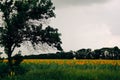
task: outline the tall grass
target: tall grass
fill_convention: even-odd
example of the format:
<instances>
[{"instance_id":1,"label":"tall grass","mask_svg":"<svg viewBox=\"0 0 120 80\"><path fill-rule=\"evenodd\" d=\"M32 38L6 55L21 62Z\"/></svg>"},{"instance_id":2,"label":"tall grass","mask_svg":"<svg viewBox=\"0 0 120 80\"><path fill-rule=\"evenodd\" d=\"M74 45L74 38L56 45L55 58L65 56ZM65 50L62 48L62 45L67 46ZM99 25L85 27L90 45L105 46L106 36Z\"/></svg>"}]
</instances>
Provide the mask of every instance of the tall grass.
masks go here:
<instances>
[{"instance_id":1,"label":"tall grass","mask_svg":"<svg viewBox=\"0 0 120 80\"><path fill-rule=\"evenodd\" d=\"M28 69L30 71L28 72L27 73L23 75L19 75L11 77L1 78L0 80L120 80L120 66L116 64L117 65L109 64L84 64L82 65L78 64L70 65L65 63L63 64L59 64L51 62L51 63L47 64L49 63L22 63L21 66L23 66L23 67Z\"/></svg>"}]
</instances>

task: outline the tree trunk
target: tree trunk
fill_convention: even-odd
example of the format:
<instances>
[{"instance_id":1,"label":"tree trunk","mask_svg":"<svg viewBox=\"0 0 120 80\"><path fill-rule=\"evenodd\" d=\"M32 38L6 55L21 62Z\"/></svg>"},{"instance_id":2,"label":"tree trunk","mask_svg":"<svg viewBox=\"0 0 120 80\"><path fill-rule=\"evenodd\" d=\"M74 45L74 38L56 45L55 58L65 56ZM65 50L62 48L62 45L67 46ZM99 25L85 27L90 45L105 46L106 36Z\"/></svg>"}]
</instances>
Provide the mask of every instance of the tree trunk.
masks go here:
<instances>
[{"instance_id":1,"label":"tree trunk","mask_svg":"<svg viewBox=\"0 0 120 80\"><path fill-rule=\"evenodd\" d=\"M12 66L12 58L10 54L8 54L8 65L11 66Z\"/></svg>"},{"instance_id":2,"label":"tree trunk","mask_svg":"<svg viewBox=\"0 0 120 80\"><path fill-rule=\"evenodd\" d=\"M8 73L11 77L13 75L11 74L13 71L13 67L12 56L11 57L12 53L11 50L8 50L8 55L7 53L8 57Z\"/></svg>"}]
</instances>

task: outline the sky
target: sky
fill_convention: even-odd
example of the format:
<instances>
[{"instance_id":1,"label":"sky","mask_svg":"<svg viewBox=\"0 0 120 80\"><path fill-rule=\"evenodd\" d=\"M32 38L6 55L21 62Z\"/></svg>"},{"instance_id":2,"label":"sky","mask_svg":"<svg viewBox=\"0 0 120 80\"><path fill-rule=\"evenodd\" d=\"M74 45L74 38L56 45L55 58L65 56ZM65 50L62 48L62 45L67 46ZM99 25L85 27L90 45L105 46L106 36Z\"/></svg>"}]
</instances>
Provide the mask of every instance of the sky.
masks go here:
<instances>
[{"instance_id":1,"label":"sky","mask_svg":"<svg viewBox=\"0 0 120 80\"><path fill-rule=\"evenodd\" d=\"M56 13L56 17L55 19L51 21L51 25L60 30L58 31L62 34L61 38L63 43L62 45L64 50L67 51L73 50L78 50L82 48L87 48L96 49L104 47L112 47L116 46L120 47L120 4L119 6L120 0L52 0L56 8L55 13Z\"/></svg>"}]
</instances>

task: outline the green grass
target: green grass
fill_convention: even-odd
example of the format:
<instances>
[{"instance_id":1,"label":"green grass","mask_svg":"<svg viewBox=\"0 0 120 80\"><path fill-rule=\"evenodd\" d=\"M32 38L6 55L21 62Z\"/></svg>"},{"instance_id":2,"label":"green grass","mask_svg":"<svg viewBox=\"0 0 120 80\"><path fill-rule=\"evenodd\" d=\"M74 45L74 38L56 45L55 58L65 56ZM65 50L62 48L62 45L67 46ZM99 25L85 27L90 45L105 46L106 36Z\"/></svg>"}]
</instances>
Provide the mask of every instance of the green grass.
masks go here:
<instances>
[{"instance_id":1,"label":"green grass","mask_svg":"<svg viewBox=\"0 0 120 80\"><path fill-rule=\"evenodd\" d=\"M23 67L28 69L29 70L26 74L14 76L13 77L9 77L1 78L0 80L120 80L120 66L116 65L113 65L115 66L109 64L108 66L108 64L100 65L93 65L89 64L81 65L66 65L68 64L61 65L53 63L49 64L43 64L45 63L40 64L36 64L32 63L27 64L24 63L20 65L23 66Z\"/></svg>"}]
</instances>

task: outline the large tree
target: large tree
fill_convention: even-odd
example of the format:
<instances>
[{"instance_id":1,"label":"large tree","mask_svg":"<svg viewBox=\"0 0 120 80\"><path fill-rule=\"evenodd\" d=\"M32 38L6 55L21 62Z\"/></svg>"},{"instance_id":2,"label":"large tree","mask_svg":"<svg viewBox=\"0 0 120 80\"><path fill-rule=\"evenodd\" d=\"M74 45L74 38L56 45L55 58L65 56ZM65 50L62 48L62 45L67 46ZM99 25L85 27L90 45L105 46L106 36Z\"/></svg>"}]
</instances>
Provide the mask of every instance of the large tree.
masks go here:
<instances>
[{"instance_id":1,"label":"large tree","mask_svg":"<svg viewBox=\"0 0 120 80\"><path fill-rule=\"evenodd\" d=\"M4 24L3 23L0 27L0 46L5 48L4 49L4 50L8 57L8 60L9 66L12 66L12 60L11 56L16 47L21 47L21 43L25 42L26 41L30 41L33 46L34 47L39 44L43 44L46 43L50 46L55 47L59 50L62 50L61 45L60 33L58 33L58 30L53 28L49 26L45 28L41 27L44 25L41 23L38 25L33 24L35 23L30 24L30 20L35 20L39 21L46 20L50 18L55 17L55 13L54 12L55 8L52 3L51 0L1 0L0 3L0 11L2 16L2 20Z\"/></svg>"}]
</instances>

